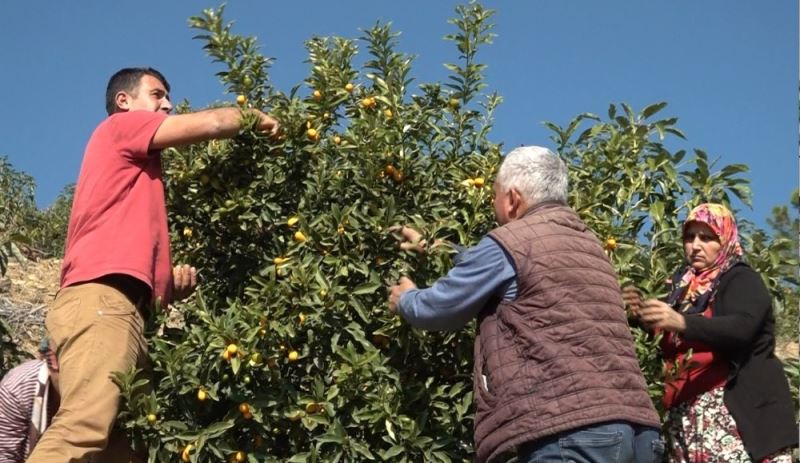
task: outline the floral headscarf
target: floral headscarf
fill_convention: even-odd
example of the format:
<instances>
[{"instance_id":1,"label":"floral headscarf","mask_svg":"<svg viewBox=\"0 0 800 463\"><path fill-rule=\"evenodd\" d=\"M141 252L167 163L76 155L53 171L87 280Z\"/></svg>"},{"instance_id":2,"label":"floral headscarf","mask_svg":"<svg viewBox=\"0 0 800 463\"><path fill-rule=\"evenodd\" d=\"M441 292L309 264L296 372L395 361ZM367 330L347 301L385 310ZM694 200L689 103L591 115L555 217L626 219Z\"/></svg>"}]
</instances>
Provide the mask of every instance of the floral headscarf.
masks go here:
<instances>
[{"instance_id":1,"label":"floral headscarf","mask_svg":"<svg viewBox=\"0 0 800 463\"><path fill-rule=\"evenodd\" d=\"M669 303L678 310L685 313L696 313L704 311L717 284L720 276L733 266L742 261L743 251L738 236L738 231L735 220L731 212L724 205L712 203L704 203L694 208L689 214L682 229L684 234L691 223L700 222L708 225L720 241L721 247L715 261L710 267L700 270L695 270L690 264L675 276L680 276L680 280L672 279L676 284L668 299Z\"/></svg>"}]
</instances>

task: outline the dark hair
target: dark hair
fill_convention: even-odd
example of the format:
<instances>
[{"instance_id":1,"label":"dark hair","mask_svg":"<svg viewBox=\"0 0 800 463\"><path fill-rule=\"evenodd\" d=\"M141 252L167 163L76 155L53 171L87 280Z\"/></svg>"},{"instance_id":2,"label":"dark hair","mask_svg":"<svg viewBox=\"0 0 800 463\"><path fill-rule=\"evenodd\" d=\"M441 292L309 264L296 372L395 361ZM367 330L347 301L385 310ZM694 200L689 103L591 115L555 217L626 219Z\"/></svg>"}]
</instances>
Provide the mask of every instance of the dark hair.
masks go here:
<instances>
[{"instance_id":1,"label":"dark hair","mask_svg":"<svg viewBox=\"0 0 800 463\"><path fill-rule=\"evenodd\" d=\"M158 71L152 68L124 68L113 74L109 80L106 91L106 112L110 115L120 111L116 104L115 97L118 92L123 91L135 96L141 79L145 75L149 75L158 79L164 86L169 93L170 86L165 77Z\"/></svg>"}]
</instances>

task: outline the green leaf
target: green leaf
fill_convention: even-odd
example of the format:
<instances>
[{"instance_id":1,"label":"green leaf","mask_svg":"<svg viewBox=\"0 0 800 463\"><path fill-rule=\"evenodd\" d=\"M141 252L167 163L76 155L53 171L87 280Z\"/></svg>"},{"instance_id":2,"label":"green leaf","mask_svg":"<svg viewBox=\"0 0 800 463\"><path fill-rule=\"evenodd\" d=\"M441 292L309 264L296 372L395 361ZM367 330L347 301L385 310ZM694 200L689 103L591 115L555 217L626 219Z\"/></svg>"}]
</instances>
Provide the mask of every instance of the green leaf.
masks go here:
<instances>
[{"instance_id":1,"label":"green leaf","mask_svg":"<svg viewBox=\"0 0 800 463\"><path fill-rule=\"evenodd\" d=\"M660 102L655 104L650 105L644 108L641 114L642 114L643 119L648 119L653 115L660 111L667 106L667 102Z\"/></svg>"},{"instance_id":2,"label":"green leaf","mask_svg":"<svg viewBox=\"0 0 800 463\"><path fill-rule=\"evenodd\" d=\"M355 288L352 292L353 295L361 295L370 294L374 293L377 289L381 287L381 282L372 282L372 281L361 285Z\"/></svg>"}]
</instances>

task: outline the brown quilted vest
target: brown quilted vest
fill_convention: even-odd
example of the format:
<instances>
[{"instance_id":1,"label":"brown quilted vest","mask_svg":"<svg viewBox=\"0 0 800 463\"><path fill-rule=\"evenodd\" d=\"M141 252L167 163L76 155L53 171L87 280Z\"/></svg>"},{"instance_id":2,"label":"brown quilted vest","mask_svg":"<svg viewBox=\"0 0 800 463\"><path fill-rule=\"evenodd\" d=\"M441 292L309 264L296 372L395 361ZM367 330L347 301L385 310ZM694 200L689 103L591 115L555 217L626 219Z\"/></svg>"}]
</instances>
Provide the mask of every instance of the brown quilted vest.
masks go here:
<instances>
[{"instance_id":1,"label":"brown quilted vest","mask_svg":"<svg viewBox=\"0 0 800 463\"><path fill-rule=\"evenodd\" d=\"M660 427L659 418L653 406L635 354L633 341L626 319L617 277L597 238L569 207L555 203L544 203L536 206L523 217L489 233L507 253L517 272L517 298L511 301L494 302L483 309L479 317L479 332L475 344L474 385L476 405L475 434L477 462L490 462L521 444L587 425L615 420Z\"/></svg>"}]
</instances>

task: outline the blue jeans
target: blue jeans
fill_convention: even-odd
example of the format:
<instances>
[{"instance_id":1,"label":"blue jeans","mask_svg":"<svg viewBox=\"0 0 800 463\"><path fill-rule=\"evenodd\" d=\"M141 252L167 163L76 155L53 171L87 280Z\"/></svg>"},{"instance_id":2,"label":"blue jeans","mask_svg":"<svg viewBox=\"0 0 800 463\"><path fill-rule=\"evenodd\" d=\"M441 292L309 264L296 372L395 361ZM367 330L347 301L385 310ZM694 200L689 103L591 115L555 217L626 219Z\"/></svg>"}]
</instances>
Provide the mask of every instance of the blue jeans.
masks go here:
<instances>
[{"instance_id":1,"label":"blue jeans","mask_svg":"<svg viewBox=\"0 0 800 463\"><path fill-rule=\"evenodd\" d=\"M664 442L660 439L659 429L619 421L598 424L572 430L524 444L518 450L517 463L661 463L664 452Z\"/></svg>"}]
</instances>

